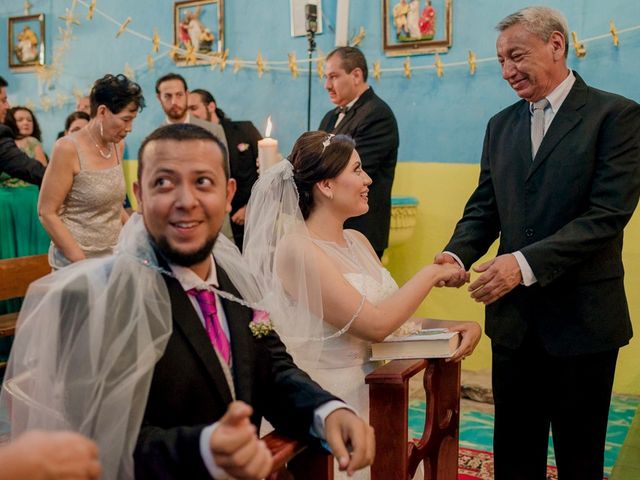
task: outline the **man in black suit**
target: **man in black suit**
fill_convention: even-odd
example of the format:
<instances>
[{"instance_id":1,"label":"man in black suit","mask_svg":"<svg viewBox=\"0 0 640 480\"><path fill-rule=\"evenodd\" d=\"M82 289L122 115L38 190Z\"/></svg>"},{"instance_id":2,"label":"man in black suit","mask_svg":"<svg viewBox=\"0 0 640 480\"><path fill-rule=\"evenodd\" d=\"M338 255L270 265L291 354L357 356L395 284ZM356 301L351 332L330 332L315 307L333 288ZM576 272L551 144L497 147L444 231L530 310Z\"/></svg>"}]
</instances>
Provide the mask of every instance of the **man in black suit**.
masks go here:
<instances>
[{"instance_id":1,"label":"man in black suit","mask_svg":"<svg viewBox=\"0 0 640 480\"><path fill-rule=\"evenodd\" d=\"M474 269L481 274L469 287L473 299L486 305L486 331L492 341L495 412L495 479L546 479L547 443L551 426L560 479L602 479L607 420L618 349L628 343L633 333L624 289L624 273L621 255L624 228L636 208L640 191L640 106L631 100L592 88L566 66L568 29L562 13L546 7L529 7L507 17L498 24L497 52L504 78L522 99L491 118L486 131L478 186L471 197L450 241L435 262L458 262L467 267L479 259L499 236L498 256Z\"/></svg>"},{"instance_id":2,"label":"man in black suit","mask_svg":"<svg viewBox=\"0 0 640 480\"><path fill-rule=\"evenodd\" d=\"M222 126L228 146L231 178L235 179L237 188L231 204L230 219L234 240L239 249L242 249L244 232L244 225L246 206L250 196L252 187L258 177L256 165L258 154L258 148L257 143L262 137L251 121L233 121L220 109L211 93L203 89L190 90L188 97L188 106L190 114L203 120Z\"/></svg>"},{"instance_id":3,"label":"man in black suit","mask_svg":"<svg viewBox=\"0 0 640 480\"><path fill-rule=\"evenodd\" d=\"M8 84L6 80L0 76L0 173L5 172L11 176L40 186L44 174L45 168L40 162L28 156L17 147L11 129L2 124L5 119L6 113L10 107L7 96L7 90Z\"/></svg>"},{"instance_id":4,"label":"man in black suit","mask_svg":"<svg viewBox=\"0 0 640 480\"><path fill-rule=\"evenodd\" d=\"M328 54L325 66L326 81L325 86L331 100L337 107L327 113L321 121L319 129L335 134L346 134L351 136L355 141L364 169L373 181L368 193L369 211L362 216L350 219L345 223L345 227L355 229L363 233L368 239L380 258L388 244L391 209L391 192L395 171L399 141L398 127L393 113L387 104L377 96L367 82L368 74L366 59L360 50L354 47L338 47Z\"/></svg>"},{"instance_id":5,"label":"man in black suit","mask_svg":"<svg viewBox=\"0 0 640 480\"><path fill-rule=\"evenodd\" d=\"M310 433L327 439L342 467L352 472L371 463L374 451L372 430L340 401L322 389L294 365L283 344L273 330L260 339L249 328L254 312L245 306L216 296L216 319L190 292L195 287L210 289L212 285L237 297L238 293L225 271L217 264L211 252L235 191L235 181L229 177L223 144L208 132L193 125L173 125L158 129L143 141L139 154L139 179L135 191L146 229L154 244L164 269L171 269L173 276L164 275L170 298L173 320L173 331L162 357L155 366L142 425L134 457L137 478L217 478L221 477L264 478L271 467L271 455L256 435L262 416L266 417L280 432L299 438L308 437ZM347 454L346 442L354 447L351 457Z\"/></svg>"}]
</instances>

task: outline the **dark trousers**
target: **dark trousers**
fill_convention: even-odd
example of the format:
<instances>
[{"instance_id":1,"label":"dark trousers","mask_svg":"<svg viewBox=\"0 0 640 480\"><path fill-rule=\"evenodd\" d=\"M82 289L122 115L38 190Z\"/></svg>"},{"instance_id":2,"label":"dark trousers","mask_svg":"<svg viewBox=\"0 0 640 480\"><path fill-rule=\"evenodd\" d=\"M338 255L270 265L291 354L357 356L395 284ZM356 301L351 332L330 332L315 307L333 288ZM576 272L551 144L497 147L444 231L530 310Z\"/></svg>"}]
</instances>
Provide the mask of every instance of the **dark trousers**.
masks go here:
<instances>
[{"instance_id":1,"label":"dark trousers","mask_svg":"<svg viewBox=\"0 0 640 480\"><path fill-rule=\"evenodd\" d=\"M602 480L603 474L605 441L608 415L618 350L589 354L562 357L549 355L533 335L529 335L522 346L515 350L496 345L492 346L492 375L495 410L494 448L495 480L546 480L547 452L549 429L552 433L559 480Z\"/></svg>"}]
</instances>

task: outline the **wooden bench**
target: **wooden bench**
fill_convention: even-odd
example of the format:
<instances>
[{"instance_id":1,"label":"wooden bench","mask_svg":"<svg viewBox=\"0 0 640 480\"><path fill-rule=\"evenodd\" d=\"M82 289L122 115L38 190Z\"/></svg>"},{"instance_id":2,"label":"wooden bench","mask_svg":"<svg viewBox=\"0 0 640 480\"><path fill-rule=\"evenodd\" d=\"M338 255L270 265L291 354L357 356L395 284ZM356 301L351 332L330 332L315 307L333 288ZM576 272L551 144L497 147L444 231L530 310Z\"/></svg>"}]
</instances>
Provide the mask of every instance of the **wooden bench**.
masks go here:
<instances>
[{"instance_id":1,"label":"wooden bench","mask_svg":"<svg viewBox=\"0 0 640 480\"><path fill-rule=\"evenodd\" d=\"M9 259L4 259L0 260L0 301L7 300L20 297L24 297L29 286L32 282L46 275L51 272L51 267L49 266L46 253L40 255L28 256ZM10 336L15 334L16 323L17 319L17 313L11 313L0 315L0 337Z\"/></svg>"},{"instance_id":2,"label":"wooden bench","mask_svg":"<svg viewBox=\"0 0 640 480\"><path fill-rule=\"evenodd\" d=\"M34 281L50 273L51 269L48 262L46 253L41 255L37 255L0 260L0 301L7 300L24 296L30 284ZM0 338L14 335L15 333L18 312L0 315ZM7 362L0 362L0 372L5 368Z\"/></svg>"}]
</instances>

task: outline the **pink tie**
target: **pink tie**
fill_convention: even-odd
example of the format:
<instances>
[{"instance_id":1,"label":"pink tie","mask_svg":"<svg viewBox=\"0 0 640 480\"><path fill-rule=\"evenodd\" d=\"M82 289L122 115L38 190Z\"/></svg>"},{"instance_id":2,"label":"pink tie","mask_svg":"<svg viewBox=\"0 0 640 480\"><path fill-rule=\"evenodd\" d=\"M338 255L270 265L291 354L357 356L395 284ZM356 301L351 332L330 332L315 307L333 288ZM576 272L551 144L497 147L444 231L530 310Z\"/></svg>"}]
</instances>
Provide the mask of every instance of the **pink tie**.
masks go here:
<instances>
[{"instance_id":1,"label":"pink tie","mask_svg":"<svg viewBox=\"0 0 640 480\"><path fill-rule=\"evenodd\" d=\"M186 293L194 295L200 307L205 323L206 330L212 344L228 365L230 360L230 348L229 341L221 325L217 312L215 294L208 290L191 289Z\"/></svg>"}]
</instances>

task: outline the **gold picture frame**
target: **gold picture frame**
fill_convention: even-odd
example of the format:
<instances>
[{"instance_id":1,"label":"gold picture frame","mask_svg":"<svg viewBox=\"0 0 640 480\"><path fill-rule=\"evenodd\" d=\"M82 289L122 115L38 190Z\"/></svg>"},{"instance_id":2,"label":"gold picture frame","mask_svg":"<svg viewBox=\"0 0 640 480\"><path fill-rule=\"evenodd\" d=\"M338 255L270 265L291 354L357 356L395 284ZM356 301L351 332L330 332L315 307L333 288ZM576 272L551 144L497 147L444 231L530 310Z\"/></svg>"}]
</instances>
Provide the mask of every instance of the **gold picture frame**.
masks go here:
<instances>
[{"instance_id":1,"label":"gold picture frame","mask_svg":"<svg viewBox=\"0 0 640 480\"><path fill-rule=\"evenodd\" d=\"M387 56L401 56L447 52L452 44L452 0L382 0L383 42L383 50Z\"/></svg>"},{"instance_id":2,"label":"gold picture frame","mask_svg":"<svg viewBox=\"0 0 640 480\"><path fill-rule=\"evenodd\" d=\"M174 60L177 66L207 65L211 62L211 57L221 56L225 50L224 43L224 0L188 0L174 3L174 45L184 51L176 53Z\"/></svg>"},{"instance_id":3,"label":"gold picture frame","mask_svg":"<svg viewBox=\"0 0 640 480\"><path fill-rule=\"evenodd\" d=\"M34 71L38 67L44 65L45 61L45 18L44 14L35 14L8 18L8 60L10 70L22 72Z\"/></svg>"}]
</instances>

